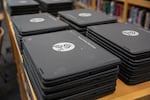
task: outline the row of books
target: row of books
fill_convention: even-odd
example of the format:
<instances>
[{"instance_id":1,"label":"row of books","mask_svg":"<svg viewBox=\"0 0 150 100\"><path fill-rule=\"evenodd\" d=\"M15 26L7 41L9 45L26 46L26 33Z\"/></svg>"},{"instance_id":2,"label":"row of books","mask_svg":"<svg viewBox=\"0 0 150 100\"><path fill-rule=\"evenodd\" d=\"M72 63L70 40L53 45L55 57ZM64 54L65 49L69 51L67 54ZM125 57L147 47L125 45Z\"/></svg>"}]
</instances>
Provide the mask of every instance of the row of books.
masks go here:
<instances>
[{"instance_id":1,"label":"row of books","mask_svg":"<svg viewBox=\"0 0 150 100\"><path fill-rule=\"evenodd\" d=\"M122 17L123 13L122 15L123 9L123 4L108 0L97 0L97 11L102 11L106 12L106 13L111 15L114 16Z\"/></svg>"},{"instance_id":2,"label":"row of books","mask_svg":"<svg viewBox=\"0 0 150 100\"><path fill-rule=\"evenodd\" d=\"M149 30L150 28L150 12L144 9L143 9L136 7L130 7L128 16L128 22L134 24L138 25L139 26L144 27L144 28ZM96 5L97 3L97 11L102 11L107 13L105 14L110 14L112 16L116 16L122 18L123 14L123 8L124 4L111 0L97 0ZM88 6L88 7L92 5L92 0L78 0L79 2Z\"/></svg>"},{"instance_id":3,"label":"row of books","mask_svg":"<svg viewBox=\"0 0 150 100\"><path fill-rule=\"evenodd\" d=\"M92 5L93 0L78 0L78 2L87 6L87 7L91 7Z\"/></svg>"},{"instance_id":4,"label":"row of books","mask_svg":"<svg viewBox=\"0 0 150 100\"><path fill-rule=\"evenodd\" d=\"M136 7L132 6L129 10L128 18L128 22L134 24L138 25L139 26L144 27L144 28L149 30L150 28L150 12L148 10Z\"/></svg>"}]
</instances>

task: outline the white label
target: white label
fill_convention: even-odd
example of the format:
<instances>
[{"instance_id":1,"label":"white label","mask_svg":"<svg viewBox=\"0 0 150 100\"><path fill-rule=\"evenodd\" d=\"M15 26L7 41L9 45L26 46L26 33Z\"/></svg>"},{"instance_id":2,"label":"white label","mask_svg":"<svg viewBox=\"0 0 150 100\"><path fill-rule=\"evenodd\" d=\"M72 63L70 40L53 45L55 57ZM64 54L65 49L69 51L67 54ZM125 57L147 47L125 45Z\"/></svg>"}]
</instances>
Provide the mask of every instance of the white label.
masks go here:
<instances>
[{"instance_id":1,"label":"white label","mask_svg":"<svg viewBox=\"0 0 150 100\"><path fill-rule=\"evenodd\" d=\"M24 4L28 2L24 0L18 2Z\"/></svg>"},{"instance_id":2,"label":"white label","mask_svg":"<svg viewBox=\"0 0 150 100\"><path fill-rule=\"evenodd\" d=\"M43 18L34 18L30 19L30 22L35 23L45 22L44 21L46 20Z\"/></svg>"},{"instance_id":3,"label":"white label","mask_svg":"<svg viewBox=\"0 0 150 100\"><path fill-rule=\"evenodd\" d=\"M79 35L78 38L90 46L94 49L96 49L96 47L81 37Z\"/></svg>"},{"instance_id":4,"label":"white label","mask_svg":"<svg viewBox=\"0 0 150 100\"><path fill-rule=\"evenodd\" d=\"M138 32L131 30L126 30L122 31L122 34L128 36L138 36L140 34Z\"/></svg>"},{"instance_id":5,"label":"white label","mask_svg":"<svg viewBox=\"0 0 150 100\"><path fill-rule=\"evenodd\" d=\"M75 47L76 46L72 43L66 42L60 42L62 43L58 43L54 44L52 48L53 48L53 50L61 52L65 52L73 50Z\"/></svg>"},{"instance_id":6,"label":"white label","mask_svg":"<svg viewBox=\"0 0 150 100\"><path fill-rule=\"evenodd\" d=\"M79 13L78 16L83 17L91 17L93 15L90 13Z\"/></svg>"}]
</instances>

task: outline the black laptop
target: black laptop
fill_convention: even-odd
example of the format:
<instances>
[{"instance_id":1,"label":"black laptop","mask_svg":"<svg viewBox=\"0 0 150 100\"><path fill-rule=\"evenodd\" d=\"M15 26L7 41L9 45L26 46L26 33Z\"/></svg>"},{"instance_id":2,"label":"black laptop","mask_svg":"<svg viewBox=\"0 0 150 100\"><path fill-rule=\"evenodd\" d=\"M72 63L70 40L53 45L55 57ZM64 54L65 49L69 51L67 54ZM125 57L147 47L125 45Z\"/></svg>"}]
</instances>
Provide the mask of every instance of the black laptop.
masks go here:
<instances>
[{"instance_id":1,"label":"black laptop","mask_svg":"<svg viewBox=\"0 0 150 100\"><path fill-rule=\"evenodd\" d=\"M57 12L60 11L70 10L73 9L73 0L38 0L39 4L40 2L40 7L42 11L47 12L48 12L53 15L57 15Z\"/></svg>"},{"instance_id":2,"label":"black laptop","mask_svg":"<svg viewBox=\"0 0 150 100\"><path fill-rule=\"evenodd\" d=\"M68 25L65 23L57 19L53 16L47 13L41 13L39 14L31 14L27 15L13 16L12 19L14 26L16 27L22 37L23 36L38 34L41 34L45 32L53 32L63 30L68 28Z\"/></svg>"},{"instance_id":3,"label":"black laptop","mask_svg":"<svg viewBox=\"0 0 150 100\"><path fill-rule=\"evenodd\" d=\"M99 66L104 66L112 64L115 64L120 62L119 58L118 58L97 45L88 39L84 37L75 31L69 30L71 31L66 31L58 32L51 34L38 35L34 36L24 37L24 43L23 43L25 47L28 51L41 76L42 79L43 77L43 80L50 80L52 81L58 78L72 75L73 76L77 74L75 73L82 74L79 72L86 72L84 73L97 69L104 69L108 67L101 67ZM51 66L51 67L48 66L52 65Z\"/></svg>"},{"instance_id":4,"label":"black laptop","mask_svg":"<svg viewBox=\"0 0 150 100\"><path fill-rule=\"evenodd\" d=\"M115 23L117 21L116 17L111 16L104 14L106 13L101 12L97 12L92 10L86 9L75 9L77 10L72 10L59 12L60 19L62 19L64 21L68 22L73 27L77 30L79 31L83 30L81 31L85 31L87 26L96 25L98 25L110 23Z\"/></svg>"},{"instance_id":5,"label":"black laptop","mask_svg":"<svg viewBox=\"0 0 150 100\"><path fill-rule=\"evenodd\" d=\"M60 31L64 30L69 29L69 25L65 23L60 20L57 19L53 16L47 13L41 13L37 14L32 14L24 15L12 16L12 20L14 29L16 34L16 38L18 42L21 52L22 50L22 37L25 36L33 35L42 34L48 32L53 32Z\"/></svg>"},{"instance_id":6,"label":"black laptop","mask_svg":"<svg viewBox=\"0 0 150 100\"><path fill-rule=\"evenodd\" d=\"M65 91L56 92L55 94L50 94L44 95L44 94L41 89L41 85L38 85L38 84L40 80L37 80L37 77L39 77L43 80L48 81L51 85L52 86L60 84L67 82L66 80L72 81L76 79L78 76L78 79L91 75L98 74L98 73L106 71L111 70L113 65L117 67L117 66L120 62L119 58L118 58L97 45L95 43L83 36L79 33L75 31L71 30L67 31L57 32L50 34L45 34L41 35L29 36L23 38L23 46L25 51L24 51L23 55L26 56L26 61L30 67L26 67L28 70L28 72L31 71L29 75L31 75L33 80L32 81L37 92L45 98L57 98L62 97L67 95L66 93L70 92L71 93L76 93L72 91L79 91L75 89L67 89L67 87ZM85 89L86 89L90 86L89 85L86 87L79 87ZM34 74L36 72L34 71L38 71L38 75ZM114 78L115 82L116 78ZM57 95L61 93L61 95ZM24 55L27 54L29 55ZM33 64L30 63L32 62Z\"/></svg>"},{"instance_id":7,"label":"black laptop","mask_svg":"<svg viewBox=\"0 0 150 100\"><path fill-rule=\"evenodd\" d=\"M100 25L88 27L88 30L87 37L91 39L109 51L119 57L122 61L122 63L120 67L120 78L126 82L128 84L135 84L139 83L144 82L150 79L149 69L150 63L150 44L149 46L150 38L149 40L150 36L149 31L143 29L130 24L129 24L113 23L115 24L101 25Z\"/></svg>"},{"instance_id":8,"label":"black laptop","mask_svg":"<svg viewBox=\"0 0 150 100\"><path fill-rule=\"evenodd\" d=\"M103 25L93 26L88 28L89 31L93 31L88 34L92 33L96 33L97 36L101 37L113 45L113 44L121 50L123 51L121 52L126 52L126 54L132 58L138 59L142 60L141 59L149 58L150 52L150 44L149 46L150 38L150 32L145 30L141 28L136 27L135 25L129 24L114 23L114 24Z\"/></svg>"},{"instance_id":9,"label":"black laptop","mask_svg":"<svg viewBox=\"0 0 150 100\"><path fill-rule=\"evenodd\" d=\"M60 7L64 6L62 7L69 6L71 5L69 4L73 5L73 0L36 0L38 1L42 4L44 4L46 6L44 7L48 9L49 7L54 8L58 9L56 7L58 4ZM59 7L58 6L58 8L59 8Z\"/></svg>"},{"instance_id":10,"label":"black laptop","mask_svg":"<svg viewBox=\"0 0 150 100\"><path fill-rule=\"evenodd\" d=\"M8 10L9 11L11 15L15 15L26 14L38 13L39 11L39 3L33 0L7 0L7 4Z\"/></svg>"}]
</instances>

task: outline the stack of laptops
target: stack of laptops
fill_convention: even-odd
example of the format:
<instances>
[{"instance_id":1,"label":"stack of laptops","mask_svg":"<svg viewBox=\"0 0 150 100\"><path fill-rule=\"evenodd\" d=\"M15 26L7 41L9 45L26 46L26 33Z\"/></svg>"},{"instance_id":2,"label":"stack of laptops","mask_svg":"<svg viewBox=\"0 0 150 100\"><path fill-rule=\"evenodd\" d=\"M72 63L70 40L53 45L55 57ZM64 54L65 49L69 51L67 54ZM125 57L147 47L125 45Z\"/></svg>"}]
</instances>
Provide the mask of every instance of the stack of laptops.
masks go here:
<instances>
[{"instance_id":1,"label":"stack of laptops","mask_svg":"<svg viewBox=\"0 0 150 100\"><path fill-rule=\"evenodd\" d=\"M29 36L23 38L23 51L24 65L26 70L28 74L38 100L56 100L60 99L65 100L78 100L94 98L100 97L112 93L115 89L118 70L118 66L120 63L120 59L104 49L93 42L79 33L73 30L65 30L67 31L55 32L51 34L48 34Z\"/></svg>"},{"instance_id":2,"label":"stack of laptops","mask_svg":"<svg viewBox=\"0 0 150 100\"><path fill-rule=\"evenodd\" d=\"M17 40L20 47L21 49L21 45L22 37L25 36L40 34L42 34L48 32L54 32L68 29L69 27L69 25L65 23L60 20L57 19L51 15L47 13L41 13L39 14L31 14L25 15L13 16L12 19L14 28L16 35Z\"/></svg>"},{"instance_id":3,"label":"stack of laptops","mask_svg":"<svg viewBox=\"0 0 150 100\"><path fill-rule=\"evenodd\" d=\"M97 12L92 10L86 9L77 9L75 10L65 11L59 12L60 19L64 21L72 26L72 28L76 30L84 35L86 35L86 32L87 26L95 25L99 25L104 24L113 23L117 22L117 19L116 18L105 14L106 13L101 12Z\"/></svg>"},{"instance_id":4,"label":"stack of laptops","mask_svg":"<svg viewBox=\"0 0 150 100\"><path fill-rule=\"evenodd\" d=\"M36 0L40 3L40 7L42 11L47 12L48 12L53 15L57 16L57 12L60 11L70 10L73 9L73 0Z\"/></svg>"},{"instance_id":5,"label":"stack of laptops","mask_svg":"<svg viewBox=\"0 0 150 100\"><path fill-rule=\"evenodd\" d=\"M39 11L39 5L36 1L32 0L7 0L7 8L11 16L12 15L18 15L29 14L38 13Z\"/></svg>"},{"instance_id":6,"label":"stack of laptops","mask_svg":"<svg viewBox=\"0 0 150 100\"><path fill-rule=\"evenodd\" d=\"M87 37L88 37L97 43L101 46L108 50L117 56L122 60L122 63L120 67L120 79L121 79L126 83L131 85L143 82L150 80L150 44L149 46L150 40L150 32L147 31L134 25L128 24L123 24L118 23L114 24L92 26L90 27L88 29Z\"/></svg>"}]
</instances>

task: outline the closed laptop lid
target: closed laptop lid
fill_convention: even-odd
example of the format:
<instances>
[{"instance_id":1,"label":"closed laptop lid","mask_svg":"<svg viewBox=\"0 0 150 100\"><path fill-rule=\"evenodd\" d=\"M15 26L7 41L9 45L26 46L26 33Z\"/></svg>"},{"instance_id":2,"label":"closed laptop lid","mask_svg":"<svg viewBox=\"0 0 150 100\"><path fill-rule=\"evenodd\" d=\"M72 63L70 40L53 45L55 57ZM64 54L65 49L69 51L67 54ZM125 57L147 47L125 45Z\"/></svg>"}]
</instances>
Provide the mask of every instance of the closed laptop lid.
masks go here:
<instances>
[{"instance_id":1,"label":"closed laptop lid","mask_svg":"<svg viewBox=\"0 0 150 100\"><path fill-rule=\"evenodd\" d=\"M40 0L40 2L43 2L49 4L58 4L69 3L73 3L73 0Z\"/></svg>"},{"instance_id":2,"label":"closed laptop lid","mask_svg":"<svg viewBox=\"0 0 150 100\"><path fill-rule=\"evenodd\" d=\"M101 23L116 21L116 17L111 16L104 14L106 13L101 12L97 12L92 10L86 9L75 9L77 10L72 10L59 12L60 16L64 17L65 19L69 20L78 25L83 26L91 25L96 24L101 24Z\"/></svg>"},{"instance_id":3,"label":"closed laptop lid","mask_svg":"<svg viewBox=\"0 0 150 100\"><path fill-rule=\"evenodd\" d=\"M26 6L39 5L36 1L32 0L7 0L8 5L12 7L21 6Z\"/></svg>"},{"instance_id":4,"label":"closed laptop lid","mask_svg":"<svg viewBox=\"0 0 150 100\"><path fill-rule=\"evenodd\" d=\"M96 44L87 38L83 36L79 33L75 31L71 30L68 31L56 32L57 33L38 35L32 36L28 36L23 38L23 42L31 57L33 62L39 71L42 77L46 80L52 80L57 78L64 77L70 75L76 74L78 73L87 71L101 67L105 69L105 67L104 66L113 64L118 63L120 63L120 59L115 56Z\"/></svg>"},{"instance_id":5,"label":"closed laptop lid","mask_svg":"<svg viewBox=\"0 0 150 100\"><path fill-rule=\"evenodd\" d=\"M139 27L134 26L136 25L128 24L115 23L113 24L101 25L93 26L89 27L89 29L103 37L116 45L122 48L126 51L132 54L138 54L148 52L150 52L150 44L149 46L150 40L150 31L145 30Z\"/></svg>"},{"instance_id":6,"label":"closed laptop lid","mask_svg":"<svg viewBox=\"0 0 150 100\"><path fill-rule=\"evenodd\" d=\"M65 23L57 19L51 15L47 13L42 13L38 14L32 14L26 15L14 16L12 17L13 21L13 22L17 28L20 33L21 31L22 35L23 33L32 32L44 30L57 30L57 28L59 29L61 28L68 27L68 24Z\"/></svg>"}]
</instances>

